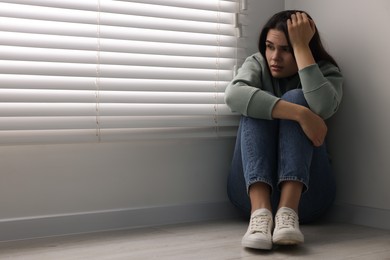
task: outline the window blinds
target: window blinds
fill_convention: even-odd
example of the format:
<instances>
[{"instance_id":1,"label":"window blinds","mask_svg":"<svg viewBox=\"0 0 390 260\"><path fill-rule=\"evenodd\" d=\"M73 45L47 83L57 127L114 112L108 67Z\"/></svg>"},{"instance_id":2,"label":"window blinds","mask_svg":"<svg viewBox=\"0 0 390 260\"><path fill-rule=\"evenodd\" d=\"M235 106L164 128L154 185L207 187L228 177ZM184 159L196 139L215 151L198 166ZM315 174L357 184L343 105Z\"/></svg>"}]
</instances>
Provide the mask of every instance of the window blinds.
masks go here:
<instances>
[{"instance_id":1,"label":"window blinds","mask_svg":"<svg viewBox=\"0 0 390 260\"><path fill-rule=\"evenodd\" d=\"M240 26L237 21L238 3L234 1L202 0L193 1L183 0L140 0L124 1L102 0L16 0L12 1L0 1L0 145L21 144L115 141L149 138L235 136L238 116L230 112L224 102L224 91L241 59L245 57L245 49L237 38Z\"/></svg>"}]
</instances>

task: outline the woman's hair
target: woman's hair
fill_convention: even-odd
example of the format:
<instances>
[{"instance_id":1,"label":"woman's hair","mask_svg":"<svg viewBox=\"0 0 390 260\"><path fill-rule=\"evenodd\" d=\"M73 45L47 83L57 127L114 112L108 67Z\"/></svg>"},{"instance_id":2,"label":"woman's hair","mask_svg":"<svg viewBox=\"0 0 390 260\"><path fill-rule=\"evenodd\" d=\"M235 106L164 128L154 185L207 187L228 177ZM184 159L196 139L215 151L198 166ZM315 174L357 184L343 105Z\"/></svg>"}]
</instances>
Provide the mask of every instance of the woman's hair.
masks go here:
<instances>
[{"instance_id":1,"label":"woman's hair","mask_svg":"<svg viewBox=\"0 0 390 260\"><path fill-rule=\"evenodd\" d=\"M260 34L258 45L259 51L265 58L266 42L267 35L270 29L278 30L283 32L286 36L289 46L291 46L291 43L289 37L287 25L287 20L290 19L292 14L299 12L306 13L309 18L312 19L306 12L298 10L288 10L277 13L270 18L263 28ZM322 60L330 62L338 67L336 62L331 55L327 52L323 46L323 45L318 31L316 27L315 33L312 38L309 44L311 51L316 62L318 62Z\"/></svg>"}]
</instances>

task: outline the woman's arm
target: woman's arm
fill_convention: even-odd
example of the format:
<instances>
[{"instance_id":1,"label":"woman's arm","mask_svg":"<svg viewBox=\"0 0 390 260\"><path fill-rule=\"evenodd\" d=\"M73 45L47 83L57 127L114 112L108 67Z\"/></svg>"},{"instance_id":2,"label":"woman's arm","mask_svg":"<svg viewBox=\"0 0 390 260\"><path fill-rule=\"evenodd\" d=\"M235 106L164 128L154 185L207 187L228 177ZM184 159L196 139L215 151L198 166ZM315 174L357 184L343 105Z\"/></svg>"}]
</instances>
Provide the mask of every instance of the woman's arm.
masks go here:
<instances>
[{"instance_id":1,"label":"woman's arm","mask_svg":"<svg viewBox=\"0 0 390 260\"><path fill-rule=\"evenodd\" d=\"M311 110L320 116L324 119L330 118L338 109L342 98L342 90L343 78L338 68L330 63L322 62L316 63L309 46L310 41L315 33L316 28L314 22L304 13L296 12L287 22L290 41L292 46L299 71L302 87L306 100Z\"/></svg>"},{"instance_id":2,"label":"woman's arm","mask_svg":"<svg viewBox=\"0 0 390 260\"><path fill-rule=\"evenodd\" d=\"M271 116L273 105L280 99L273 94L273 90L271 77L265 64L264 58L259 53L249 56L242 65L234 79L228 85L225 91L225 102L230 109L243 115L255 118L272 120Z\"/></svg>"},{"instance_id":3,"label":"woman's arm","mask_svg":"<svg viewBox=\"0 0 390 260\"><path fill-rule=\"evenodd\" d=\"M308 108L300 105L288 102L283 100L279 100L274 107L272 111L272 116L273 118L293 120L299 123L306 136L311 140L314 146L321 146L324 142L327 131L327 127L323 119Z\"/></svg>"}]
</instances>

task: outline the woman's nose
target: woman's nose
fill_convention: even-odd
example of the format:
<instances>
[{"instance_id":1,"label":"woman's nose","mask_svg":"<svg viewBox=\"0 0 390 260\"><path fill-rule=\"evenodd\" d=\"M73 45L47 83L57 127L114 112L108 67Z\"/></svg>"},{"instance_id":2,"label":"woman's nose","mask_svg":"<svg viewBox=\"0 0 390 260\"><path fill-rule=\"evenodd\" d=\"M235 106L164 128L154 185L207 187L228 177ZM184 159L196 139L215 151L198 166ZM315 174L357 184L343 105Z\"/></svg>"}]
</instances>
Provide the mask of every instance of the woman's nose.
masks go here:
<instances>
[{"instance_id":1,"label":"woman's nose","mask_svg":"<svg viewBox=\"0 0 390 260\"><path fill-rule=\"evenodd\" d=\"M275 60L280 60L281 56L280 58L280 51L276 50L273 52L272 59Z\"/></svg>"}]
</instances>

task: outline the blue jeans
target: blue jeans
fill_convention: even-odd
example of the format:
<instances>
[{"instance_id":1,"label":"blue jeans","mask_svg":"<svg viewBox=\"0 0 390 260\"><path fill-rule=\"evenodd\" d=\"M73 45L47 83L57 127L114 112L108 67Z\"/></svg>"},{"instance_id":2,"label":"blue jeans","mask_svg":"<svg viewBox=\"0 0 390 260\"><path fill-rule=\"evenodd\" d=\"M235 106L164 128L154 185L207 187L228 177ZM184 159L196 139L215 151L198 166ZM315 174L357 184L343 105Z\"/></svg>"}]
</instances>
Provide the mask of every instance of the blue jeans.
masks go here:
<instances>
[{"instance_id":1,"label":"blue jeans","mask_svg":"<svg viewBox=\"0 0 390 260\"><path fill-rule=\"evenodd\" d=\"M251 208L248 192L250 185L257 182L267 183L271 188L271 203L275 214L280 198L280 183L284 181L300 181L304 187L299 206L299 217L301 223L310 222L322 216L331 205L334 199L336 188L325 144L319 147L314 147L312 143L307 137L298 123L290 120L263 120L242 116L238 131L231 169L228 179L228 195L232 203L237 207L242 210L245 215L249 217ZM285 93L281 98L286 101L308 107L301 89L295 89Z\"/></svg>"}]
</instances>

